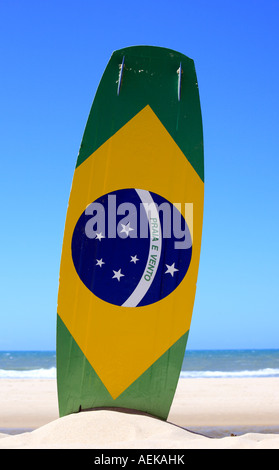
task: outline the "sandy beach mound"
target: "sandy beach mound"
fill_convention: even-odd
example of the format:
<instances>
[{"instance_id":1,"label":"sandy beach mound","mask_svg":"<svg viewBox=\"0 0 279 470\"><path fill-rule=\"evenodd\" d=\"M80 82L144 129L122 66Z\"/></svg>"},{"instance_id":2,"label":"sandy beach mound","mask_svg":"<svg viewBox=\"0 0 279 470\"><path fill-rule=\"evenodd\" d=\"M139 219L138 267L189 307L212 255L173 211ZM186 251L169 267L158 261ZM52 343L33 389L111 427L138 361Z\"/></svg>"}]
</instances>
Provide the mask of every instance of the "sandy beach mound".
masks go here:
<instances>
[{"instance_id":1,"label":"sandy beach mound","mask_svg":"<svg viewBox=\"0 0 279 470\"><path fill-rule=\"evenodd\" d=\"M30 432L8 437L1 435L0 448L24 448L28 449L41 448L80 448L103 449L161 449L228 448L279 448L279 435L267 434L248 434L236 437L227 437L219 439L213 439L190 432L170 423L161 421L151 417L114 411L99 410L79 413L60 418L45 425L40 428Z\"/></svg>"},{"instance_id":2,"label":"sandy beach mound","mask_svg":"<svg viewBox=\"0 0 279 470\"><path fill-rule=\"evenodd\" d=\"M279 449L279 403L278 399L279 378L227 379L180 379L167 423L148 416L105 410L82 412L59 419L56 380L2 379L0 392L0 448L75 448L110 449L143 449L246 448L250 449L273 448ZM206 437L188 431L197 431L211 437ZM30 430L34 431L17 434L23 430ZM12 431L14 435L8 435Z\"/></svg>"}]
</instances>

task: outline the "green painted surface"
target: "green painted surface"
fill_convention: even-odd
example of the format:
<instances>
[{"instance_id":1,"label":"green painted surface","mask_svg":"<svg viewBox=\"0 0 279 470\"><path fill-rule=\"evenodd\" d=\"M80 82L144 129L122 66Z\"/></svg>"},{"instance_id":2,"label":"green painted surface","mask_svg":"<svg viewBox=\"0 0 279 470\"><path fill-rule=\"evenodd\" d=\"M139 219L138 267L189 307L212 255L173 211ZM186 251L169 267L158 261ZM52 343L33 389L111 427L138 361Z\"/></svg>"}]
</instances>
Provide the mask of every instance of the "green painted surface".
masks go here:
<instances>
[{"instance_id":1,"label":"green painted surface","mask_svg":"<svg viewBox=\"0 0 279 470\"><path fill-rule=\"evenodd\" d=\"M86 126L77 162L77 167L98 148L142 109L148 104L153 110L192 165L202 180L204 179L203 138L201 112L197 79L193 60L173 50L149 46L135 46L115 51L110 60L104 73L96 94ZM179 76L178 71L180 64L182 69L181 78L181 100L178 99L178 88ZM120 91L117 95L120 70L124 56L124 64Z\"/></svg>"},{"instance_id":2,"label":"green painted surface","mask_svg":"<svg viewBox=\"0 0 279 470\"><path fill-rule=\"evenodd\" d=\"M87 409L102 407L128 408L145 412L163 419L167 418L175 391L181 368L189 332L184 335L167 351L143 374L115 400L111 396L58 315L57 316L57 373L59 408L60 416Z\"/></svg>"}]
</instances>

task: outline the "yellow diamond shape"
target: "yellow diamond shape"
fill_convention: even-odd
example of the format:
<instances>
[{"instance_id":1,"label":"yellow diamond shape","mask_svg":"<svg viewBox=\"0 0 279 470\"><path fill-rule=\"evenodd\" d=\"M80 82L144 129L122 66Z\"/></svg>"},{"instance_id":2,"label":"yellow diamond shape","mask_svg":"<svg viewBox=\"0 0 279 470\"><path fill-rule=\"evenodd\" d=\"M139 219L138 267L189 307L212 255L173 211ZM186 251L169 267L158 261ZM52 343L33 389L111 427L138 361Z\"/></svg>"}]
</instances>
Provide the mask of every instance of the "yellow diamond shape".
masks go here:
<instances>
[{"instance_id":1,"label":"yellow diamond shape","mask_svg":"<svg viewBox=\"0 0 279 470\"><path fill-rule=\"evenodd\" d=\"M65 229L61 261L58 303L58 313L73 337L113 398L115 399L179 339L190 327L198 270L201 239L203 203L203 183L180 149L150 107L147 106L133 118L80 165L75 172L70 197ZM174 292L157 303L142 307L121 307L104 302L87 289L78 276L74 267L71 254L71 239L77 220L88 205L103 195L122 188L139 188L159 194L174 204L193 203L193 220L187 222L192 227L193 251L189 269L184 279ZM184 218L191 217L185 213Z\"/></svg>"}]
</instances>

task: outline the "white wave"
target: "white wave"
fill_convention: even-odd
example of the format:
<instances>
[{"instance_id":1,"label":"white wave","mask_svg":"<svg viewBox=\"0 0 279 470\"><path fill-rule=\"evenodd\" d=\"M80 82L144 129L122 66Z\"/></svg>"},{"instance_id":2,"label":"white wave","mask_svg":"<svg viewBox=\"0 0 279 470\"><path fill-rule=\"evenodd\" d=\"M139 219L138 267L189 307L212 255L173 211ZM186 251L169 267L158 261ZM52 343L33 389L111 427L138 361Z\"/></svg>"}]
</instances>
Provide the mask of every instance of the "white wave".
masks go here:
<instances>
[{"instance_id":1,"label":"white wave","mask_svg":"<svg viewBox=\"0 0 279 470\"><path fill-rule=\"evenodd\" d=\"M279 376L279 369L266 368L266 369L255 370L235 371L181 371L180 378L237 378L260 377L274 377ZM13 379L11 378L20 379L56 379L56 369L57 368L53 367L48 369L19 370L8 370L0 369L0 379Z\"/></svg>"},{"instance_id":2,"label":"white wave","mask_svg":"<svg viewBox=\"0 0 279 470\"><path fill-rule=\"evenodd\" d=\"M29 379L55 379L56 377L56 367L51 367L53 368L45 369L23 370L8 370L0 369L0 379L6 378Z\"/></svg>"},{"instance_id":3,"label":"white wave","mask_svg":"<svg viewBox=\"0 0 279 470\"><path fill-rule=\"evenodd\" d=\"M181 371L180 378L236 378L259 377L272 377L279 376L279 369L266 368L266 369L253 370L235 371Z\"/></svg>"}]
</instances>

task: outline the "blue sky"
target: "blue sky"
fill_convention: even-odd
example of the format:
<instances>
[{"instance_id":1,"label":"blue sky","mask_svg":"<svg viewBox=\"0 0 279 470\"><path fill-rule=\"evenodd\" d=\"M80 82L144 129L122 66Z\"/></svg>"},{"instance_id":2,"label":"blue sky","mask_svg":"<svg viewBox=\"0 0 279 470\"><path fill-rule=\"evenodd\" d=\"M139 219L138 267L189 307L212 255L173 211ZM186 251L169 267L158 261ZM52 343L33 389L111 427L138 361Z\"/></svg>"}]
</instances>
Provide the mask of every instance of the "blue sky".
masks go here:
<instances>
[{"instance_id":1,"label":"blue sky","mask_svg":"<svg viewBox=\"0 0 279 470\"><path fill-rule=\"evenodd\" d=\"M198 76L204 128L205 162L205 206L203 240L195 306L188 345L190 349L279 348L278 254L279 146L278 118L279 96L278 86L279 66L279 0L143 0L139 1L51 0L0 0L0 38L1 50L0 99L1 166L0 181L1 220L0 241L1 266L0 271L0 350L19 349L55 349L57 295L60 259L65 219L74 168L84 128L97 86L113 50L131 45L146 44L173 48L194 59Z\"/></svg>"}]
</instances>

